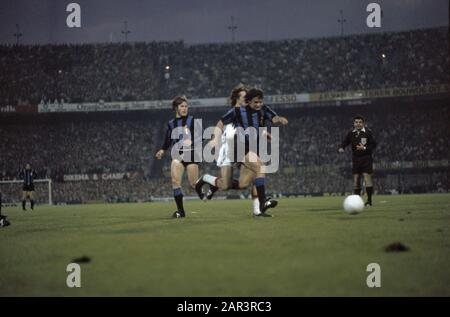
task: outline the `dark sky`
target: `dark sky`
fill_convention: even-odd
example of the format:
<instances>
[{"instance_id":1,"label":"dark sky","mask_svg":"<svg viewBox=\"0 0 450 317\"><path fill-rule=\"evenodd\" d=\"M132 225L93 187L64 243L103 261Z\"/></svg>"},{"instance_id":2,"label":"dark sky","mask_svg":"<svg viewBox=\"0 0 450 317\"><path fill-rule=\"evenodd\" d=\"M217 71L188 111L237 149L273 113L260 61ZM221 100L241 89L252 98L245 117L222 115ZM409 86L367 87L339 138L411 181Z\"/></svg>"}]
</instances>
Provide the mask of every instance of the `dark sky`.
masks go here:
<instances>
[{"instance_id":1,"label":"dark sky","mask_svg":"<svg viewBox=\"0 0 450 317\"><path fill-rule=\"evenodd\" d=\"M345 20L344 30L346 34L392 31L438 26L448 26L448 0L386 0L382 1L346 0L127 0L65 0L0 0L0 43L15 43L14 35L17 22L23 35L20 43L54 43L75 42L79 43L98 42L123 41L122 31L126 19L130 32L129 41L166 41L183 40L188 43L227 42L231 40L231 34L227 27L230 23L230 17L234 16L237 27L236 36L237 41L336 36L341 34L340 26L337 21L340 15L339 11L343 8ZM383 11L382 27L378 29L369 29L365 23L367 15L366 6L373 1L379 3ZM71 29L66 26L66 5L71 2L78 2L81 6L82 29Z\"/></svg>"}]
</instances>

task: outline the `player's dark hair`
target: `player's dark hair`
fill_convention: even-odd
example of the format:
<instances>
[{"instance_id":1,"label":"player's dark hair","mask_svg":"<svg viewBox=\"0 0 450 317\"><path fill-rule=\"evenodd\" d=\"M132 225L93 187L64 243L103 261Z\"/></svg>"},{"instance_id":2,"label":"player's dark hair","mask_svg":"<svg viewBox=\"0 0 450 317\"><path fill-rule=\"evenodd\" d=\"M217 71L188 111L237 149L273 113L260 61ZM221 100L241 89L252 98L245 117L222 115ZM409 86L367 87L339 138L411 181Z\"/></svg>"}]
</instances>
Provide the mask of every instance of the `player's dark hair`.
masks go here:
<instances>
[{"instance_id":1,"label":"player's dark hair","mask_svg":"<svg viewBox=\"0 0 450 317\"><path fill-rule=\"evenodd\" d=\"M246 103L248 103L254 98L258 98L263 99L263 97L264 95L262 90L255 88L251 88L253 89L248 90L245 98Z\"/></svg>"},{"instance_id":2,"label":"player's dark hair","mask_svg":"<svg viewBox=\"0 0 450 317\"><path fill-rule=\"evenodd\" d=\"M246 85L240 84L234 88L233 89L231 92L230 97L230 102L232 107L234 107L236 105L237 101L239 98L240 92L244 91L247 92L248 90L248 88L244 86Z\"/></svg>"},{"instance_id":3,"label":"player's dark hair","mask_svg":"<svg viewBox=\"0 0 450 317\"><path fill-rule=\"evenodd\" d=\"M173 99L172 104L172 108L175 112L178 106L179 105L184 102L187 102L187 98L184 96L177 96Z\"/></svg>"},{"instance_id":4,"label":"player's dark hair","mask_svg":"<svg viewBox=\"0 0 450 317\"><path fill-rule=\"evenodd\" d=\"M361 121L365 122L365 120L363 116L361 115L357 115L353 117L353 121L357 120L358 119L363 120Z\"/></svg>"}]
</instances>

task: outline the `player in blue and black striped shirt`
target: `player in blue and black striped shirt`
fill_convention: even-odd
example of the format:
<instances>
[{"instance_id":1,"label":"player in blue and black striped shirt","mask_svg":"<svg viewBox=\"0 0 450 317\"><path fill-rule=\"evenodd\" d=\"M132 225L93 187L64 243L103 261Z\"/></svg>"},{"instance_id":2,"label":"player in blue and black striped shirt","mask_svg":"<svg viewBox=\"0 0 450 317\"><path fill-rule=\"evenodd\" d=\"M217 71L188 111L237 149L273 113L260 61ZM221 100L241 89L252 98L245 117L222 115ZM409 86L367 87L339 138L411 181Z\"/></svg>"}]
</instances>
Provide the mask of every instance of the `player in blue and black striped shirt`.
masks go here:
<instances>
[{"instance_id":1,"label":"player in blue and black striped shirt","mask_svg":"<svg viewBox=\"0 0 450 317\"><path fill-rule=\"evenodd\" d=\"M263 92L258 89L250 89L245 96L245 101L247 105L230 109L221 119L216 126L218 131L215 135L213 143L217 144L224 126L231 123L235 125L241 131L236 134L235 148L238 142L242 144L245 150L241 158L237 150L233 151L239 156L235 156L235 161L241 163L239 182L233 184L233 189L244 189L250 186L253 182L256 188L261 212L258 216L269 216L265 211L276 206L277 202L271 199L267 199L265 195L265 181L263 165L259 157L259 132L252 136L241 132L252 126L257 132L260 127L264 127L270 124L279 124L286 125L289 121L285 118L277 115L270 107L263 105ZM201 186L205 183L222 188L221 183L221 179L207 174L202 176L197 182L196 190L201 198ZM251 149L250 143L256 144L256 150Z\"/></svg>"},{"instance_id":2,"label":"player in blue and black striped shirt","mask_svg":"<svg viewBox=\"0 0 450 317\"><path fill-rule=\"evenodd\" d=\"M31 210L34 210L34 203L35 205L34 196L34 179L36 176L36 172L32 169L30 164L26 164L25 169L22 170L19 174L19 178L23 180L22 204L22 210L26 211L26 199L29 198L31 207Z\"/></svg>"},{"instance_id":3,"label":"player in blue and black striped shirt","mask_svg":"<svg viewBox=\"0 0 450 317\"><path fill-rule=\"evenodd\" d=\"M203 132L200 124L195 120L193 116L188 115L188 104L187 99L183 96L174 97L172 104L172 108L175 113L175 117L168 122L164 140L160 150L155 155L157 159L162 159L166 151L172 147L172 151L177 157L172 156L171 169L171 174L173 193L178 210L173 213L174 218L185 217L185 212L183 204L183 195L181 187L182 179L185 170L186 170L189 183L194 189L196 180L198 179L199 171L198 165L201 161L202 141L202 136Z\"/></svg>"}]
</instances>

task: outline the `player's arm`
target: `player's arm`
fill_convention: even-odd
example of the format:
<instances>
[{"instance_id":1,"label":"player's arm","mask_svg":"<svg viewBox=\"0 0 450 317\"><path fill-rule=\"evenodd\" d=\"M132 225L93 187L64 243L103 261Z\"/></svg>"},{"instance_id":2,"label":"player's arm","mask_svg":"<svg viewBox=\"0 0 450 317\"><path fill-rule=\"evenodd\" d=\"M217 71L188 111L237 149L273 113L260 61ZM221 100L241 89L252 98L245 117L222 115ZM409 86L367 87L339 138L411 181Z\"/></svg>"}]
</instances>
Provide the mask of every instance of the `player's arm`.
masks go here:
<instances>
[{"instance_id":1,"label":"player's arm","mask_svg":"<svg viewBox=\"0 0 450 317\"><path fill-rule=\"evenodd\" d=\"M287 125L288 123L288 122L287 118L280 116L277 115L272 118L272 123L275 124Z\"/></svg>"},{"instance_id":2,"label":"player's arm","mask_svg":"<svg viewBox=\"0 0 450 317\"><path fill-rule=\"evenodd\" d=\"M236 122L235 121L236 117L234 108L232 108L223 115L216 125L214 129L214 133L213 137L209 143L210 147L214 147L221 143L220 142L220 138L223 132L224 128L225 125Z\"/></svg>"},{"instance_id":3,"label":"player's arm","mask_svg":"<svg viewBox=\"0 0 450 317\"><path fill-rule=\"evenodd\" d=\"M343 153L346 146L348 146L351 142L351 132L348 132L345 138L341 143L338 148L338 152L341 153Z\"/></svg>"},{"instance_id":4,"label":"player's arm","mask_svg":"<svg viewBox=\"0 0 450 317\"><path fill-rule=\"evenodd\" d=\"M288 122L287 118L280 116L271 108L268 106L264 105L263 109L264 113L264 118L265 120L269 120L271 123L276 124L286 125L289 123Z\"/></svg>"},{"instance_id":5,"label":"player's arm","mask_svg":"<svg viewBox=\"0 0 450 317\"><path fill-rule=\"evenodd\" d=\"M265 119L263 122L263 127L265 127L267 128L263 130L263 136L266 137L269 142L271 142L272 137L271 132L272 123L271 120L269 120Z\"/></svg>"},{"instance_id":6,"label":"player's arm","mask_svg":"<svg viewBox=\"0 0 450 317\"><path fill-rule=\"evenodd\" d=\"M224 126L222 119L220 120L219 120L214 128L213 136L209 143L210 146L217 146L219 143L220 145L220 138L223 132Z\"/></svg>"},{"instance_id":7,"label":"player's arm","mask_svg":"<svg viewBox=\"0 0 450 317\"><path fill-rule=\"evenodd\" d=\"M155 154L155 156L158 160L162 159L162 158L167 150L170 148L171 142L171 129L169 125L170 124L168 124L163 143L160 150Z\"/></svg>"}]
</instances>

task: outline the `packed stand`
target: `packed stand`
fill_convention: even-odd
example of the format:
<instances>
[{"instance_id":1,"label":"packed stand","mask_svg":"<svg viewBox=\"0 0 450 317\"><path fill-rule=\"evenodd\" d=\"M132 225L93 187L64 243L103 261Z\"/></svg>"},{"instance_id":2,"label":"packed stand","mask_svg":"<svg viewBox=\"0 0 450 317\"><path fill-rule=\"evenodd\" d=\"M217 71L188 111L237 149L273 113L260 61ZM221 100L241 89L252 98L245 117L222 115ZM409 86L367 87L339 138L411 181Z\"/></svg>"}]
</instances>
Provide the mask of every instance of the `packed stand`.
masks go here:
<instances>
[{"instance_id":1,"label":"packed stand","mask_svg":"<svg viewBox=\"0 0 450 317\"><path fill-rule=\"evenodd\" d=\"M285 94L418 86L449 83L448 28L436 28L393 33L367 34L315 39L299 39L259 42L189 45L179 42L123 43L72 45L16 46L0 46L0 68L2 72L0 79L0 106L35 104L42 102L62 101L75 103L82 102L150 100L168 99L181 92L192 98L219 97L228 95L230 88L241 82L263 87L268 94Z\"/></svg>"}]
</instances>

